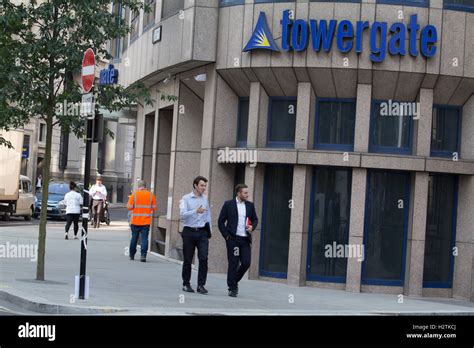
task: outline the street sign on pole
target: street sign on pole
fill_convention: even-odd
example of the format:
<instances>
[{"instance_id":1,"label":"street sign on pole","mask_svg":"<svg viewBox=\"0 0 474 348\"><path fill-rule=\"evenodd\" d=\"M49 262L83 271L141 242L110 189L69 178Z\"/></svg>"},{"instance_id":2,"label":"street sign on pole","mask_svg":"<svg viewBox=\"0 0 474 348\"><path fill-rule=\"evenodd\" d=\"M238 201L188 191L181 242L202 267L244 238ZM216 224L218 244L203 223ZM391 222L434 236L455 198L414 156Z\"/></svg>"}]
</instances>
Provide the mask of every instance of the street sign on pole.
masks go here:
<instances>
[{"instance_id":1,"label":"street sign on pole","mask_svg":"<svg viewBox=\"0 0 474 348\"><path fill-rule=\"evenodd\" d=\"M91 152L93 136L93 125L95 113L93 89L95 76L95 55L93 50L90 48L85 51L82 66L82 84L84 93L82 100L81 114L88 116L86 120L87 125L85 161L84 178L84 192L82 214L82 224L81 245L80 264L79 287L79 299L83 300L87 298L88 291L86 291L86 271L87 249L88 224L90 216L89 207L89 190L91 159Z\"/></svg>"},{"instance_id":2,"label":"street sign on pole","mask_svg":"<svg viewBox=\"0 0 474 348\"><path fill-rule=\"evenodd\" d=\"M89 117L94 116L94 108L95 110L94 103L94 97L93 93L82 94L81 112L81 116L90 118Z\"/></svg>"},{"instance_id":3,"label":"street sign on pole","mask_svg":"<svg viewBox=\"0 0 474 348\"><path fill-rule=\"evenodd\" d=\"M89 93L92 89L94 84L95 74L95 56L94 52L90 47L85 51L82 63L82 85L84 93Z\"/></svg>"}]
</instances>

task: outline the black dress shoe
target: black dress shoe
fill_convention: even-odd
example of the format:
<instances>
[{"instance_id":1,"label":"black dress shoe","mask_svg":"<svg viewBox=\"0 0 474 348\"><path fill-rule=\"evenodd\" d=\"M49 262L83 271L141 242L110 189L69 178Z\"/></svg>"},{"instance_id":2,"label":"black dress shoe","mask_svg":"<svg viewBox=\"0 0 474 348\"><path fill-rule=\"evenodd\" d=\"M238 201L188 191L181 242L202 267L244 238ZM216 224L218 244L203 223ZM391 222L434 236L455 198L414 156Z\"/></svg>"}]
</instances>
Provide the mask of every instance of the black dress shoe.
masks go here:
<instances>
[{"instance_id":1,"label":"black dress shoe","mask_svg":"<svg viewBox=\"0 0 474 348\"><path fill-rule=\"evenodd\" d=\"M146 262L146 257L145 256L141 256L140 262L141 261L142 262Z\"/></svg>"},{"instance_id":2,"label":"black dress shoe","mask_svg":"<svg viewBox=\"0 0 474 348\"><path fill-rule=\"evenodd\" d=\"M208 292L207 288L206 290L204 286L200 285L199 287L198 285L197 291L198 293L203 294L207 294Z\"/></svg>"},{"instance_id":3,"label":"black dress shoe","mask_svg":"<svg viewBox=\"0 0 474 348\"><path fill-rule=\"evenodd\" d=\"M237 297L238 294L236 290L229 290L228 296L229 295L231 297Z\"/></svg>"},{"instance_id":4,"label":"black dress shoe","mask_svg":"<svg viewBox=\"0 0 474 348\"><path fill-rule=\"evenodd\" d=\"M134 256L131 256L129 257L132 262L134 260Z\"/></svg>"},{"instance_id":5,"label":"black dress shoe","mask_svg":"<svg viewBox=\"0 0 474 348\"><path fill-rule=\"evenodd\" d=\"M189 285L184 285L183 287L183 291L193 293L195 292L193 288Z\"/></svg>"}]
</instances>

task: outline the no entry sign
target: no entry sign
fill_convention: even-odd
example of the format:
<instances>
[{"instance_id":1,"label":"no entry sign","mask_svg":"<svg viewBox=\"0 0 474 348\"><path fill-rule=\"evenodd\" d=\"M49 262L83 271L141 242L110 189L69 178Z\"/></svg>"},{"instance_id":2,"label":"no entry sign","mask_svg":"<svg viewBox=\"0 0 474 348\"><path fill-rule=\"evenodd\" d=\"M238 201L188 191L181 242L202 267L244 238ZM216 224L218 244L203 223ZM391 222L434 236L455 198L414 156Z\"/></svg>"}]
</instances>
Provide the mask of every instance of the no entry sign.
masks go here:
<instances>
[{"instance_id":1,"label":"no entry sign","mask_svg":"<svg viewBox=\"0 0 474 348\"><path fill-rule=\"evenodd\" d=\"M94 52L90 47L85 51L82 63L82 85L84 93L89 93L93 87L95 75L95 56Z\"/></svg>"}]
</instances>

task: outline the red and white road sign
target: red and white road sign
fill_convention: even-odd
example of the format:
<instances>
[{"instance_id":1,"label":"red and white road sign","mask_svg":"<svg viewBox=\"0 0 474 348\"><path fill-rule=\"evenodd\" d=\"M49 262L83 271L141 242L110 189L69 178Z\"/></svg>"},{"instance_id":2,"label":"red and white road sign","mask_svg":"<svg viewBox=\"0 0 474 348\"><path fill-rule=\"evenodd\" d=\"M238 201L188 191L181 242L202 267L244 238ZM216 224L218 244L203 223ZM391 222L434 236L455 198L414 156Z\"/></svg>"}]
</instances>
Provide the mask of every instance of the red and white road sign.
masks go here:
<instances>
[{"instance_id":1,"label":"red and white road sign","mask_svg":"<svg viewBox=\"0 0 474 348\"><path fill-rule=\"evenodd\" d=\"M95 76L95 56L94 52L90 47L85 51L82 63L82 84L84 93L89 93L93 87Z\"/></svg>"}]
</instances>

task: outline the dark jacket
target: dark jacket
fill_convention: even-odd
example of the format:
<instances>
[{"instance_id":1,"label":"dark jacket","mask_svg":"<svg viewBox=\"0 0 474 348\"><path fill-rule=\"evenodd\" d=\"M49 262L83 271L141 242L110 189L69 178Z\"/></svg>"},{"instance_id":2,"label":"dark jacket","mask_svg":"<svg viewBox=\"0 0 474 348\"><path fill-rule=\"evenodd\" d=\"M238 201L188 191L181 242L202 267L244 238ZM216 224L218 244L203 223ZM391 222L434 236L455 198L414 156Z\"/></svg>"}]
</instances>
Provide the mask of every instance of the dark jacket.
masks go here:
<instances>
[{"instance_id":1,"label":"dark jacket","mask_svg":"<svg viewBox=\"0 0 474 348\"><path fill-rule=\"evenodd\" d=\"M230 236L231 238L236 236L237 227L238 223L238 212L236 198L225 202L221 210L218 220L218 227L222 235L226 239ZM252 231L255 230L258 224L258 220L254 205L252 202L247 201L245 202L246 210L246 219L249 218L252 224ZM252 238L251 233L247 233L251 243Z\"/></svg>"}]
</instances>

